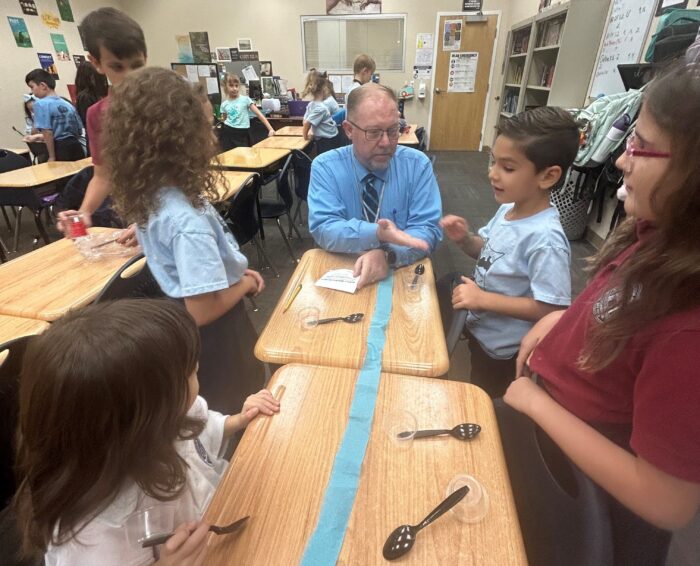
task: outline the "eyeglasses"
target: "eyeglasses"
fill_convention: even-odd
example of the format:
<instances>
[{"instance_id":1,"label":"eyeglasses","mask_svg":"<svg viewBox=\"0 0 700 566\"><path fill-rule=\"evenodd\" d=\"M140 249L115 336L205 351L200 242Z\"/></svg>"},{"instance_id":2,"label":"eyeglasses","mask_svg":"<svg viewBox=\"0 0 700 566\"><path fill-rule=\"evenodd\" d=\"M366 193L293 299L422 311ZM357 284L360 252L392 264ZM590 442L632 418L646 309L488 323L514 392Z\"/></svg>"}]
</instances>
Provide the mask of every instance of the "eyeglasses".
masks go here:
<instances>
[{"instance_id":1,"label":"eyeglasses","mask_svg":"<svg viewBox=\"0 0 700 566\"><path fill-rule=\"evenodd\" d=\"M663 158L670 158L672 153L664 152L659 152L639 149L634 146L636 139L636 133L633 131L626 141L626 146L625 153L626 157L623 172L628 175L632 172L634 160L634 157Z\"/></svg>"},{"instance_id":2,"label":"eyeglasses","mask_svg":"<svg viewBox=\"0 0 700 566\"><path fill-rule=\"evenodd\" d=\"M352 121L348 120L354 127L364 132L365 138L368 141L376 141L380 140L385 132L389 140L399 139L400 134L400 127L398 124L389 128L385 130L376 128L370 129L365 129L360 127Z\"/></svg>"}]
</instances>

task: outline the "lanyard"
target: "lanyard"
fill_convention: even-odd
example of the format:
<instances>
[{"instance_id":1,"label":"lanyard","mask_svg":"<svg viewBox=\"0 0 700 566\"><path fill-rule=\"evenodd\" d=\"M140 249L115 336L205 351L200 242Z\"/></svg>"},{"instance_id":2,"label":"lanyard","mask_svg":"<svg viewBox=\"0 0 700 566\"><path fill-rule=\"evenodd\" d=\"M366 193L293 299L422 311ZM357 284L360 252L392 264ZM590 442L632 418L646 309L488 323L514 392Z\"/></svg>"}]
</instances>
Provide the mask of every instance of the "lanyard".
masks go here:
<instances>
[{"instance_id":1,"label":"lanyard","mask_svg":"<svg viewBox=\"0 0 700 566\"><path fill-rule=\"evenodd\" d=\"M378 202L377 211L374 219L370 219L366 210L362 203L362 194L364 190L363 184L359 177L355 164L355 159L354 154L351 157L353 173L360 203L360 207L365 221L372 223L376 223L379 217L379 213L382 203L385 189L388 182L388 176L390 172L390 166L387 175L387 180L382 179L371 172L370 173L374 175L375 179L381 181L382 185L378 197Z\"/></svg>"}]
</instances>

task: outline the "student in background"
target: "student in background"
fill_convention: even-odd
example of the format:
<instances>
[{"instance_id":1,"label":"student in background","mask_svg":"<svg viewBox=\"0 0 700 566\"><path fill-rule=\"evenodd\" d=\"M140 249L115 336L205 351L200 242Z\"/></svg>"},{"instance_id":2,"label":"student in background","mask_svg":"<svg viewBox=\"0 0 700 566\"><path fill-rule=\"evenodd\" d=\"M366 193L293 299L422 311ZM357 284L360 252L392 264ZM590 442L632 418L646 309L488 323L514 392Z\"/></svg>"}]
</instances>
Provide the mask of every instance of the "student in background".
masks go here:
<instances>
[{"instance_id":1,"label":"student in background","mask_svg":"<svg viewBox=\"0 0 700 566\"><path fill-rule=\"evenodd\" d=\"M345 95L346 105L350 93L355 89L371 81L372 76L376 69L376 64L372 57L366 54L360 54L354 59L353 68L354 77L352 82ZM331 113L336 124L340 126L346 118L346 111L343 109Z\"/></svg>"},{"instance_id":2,"label":"student in background","mask_svg":"<svg viewBox=\"0 0 700 566\"><path fill-rule=\"evenodd\" d=\"M78 67L75 80L77 95L76 107L83 124L87 124L87 113L89 108L108 95L108 85L106 77L97 71L90 61L84 61ZM89 150L89 134L86 136Z\"/></svg>"},{"instance_id":3,"label":"student in background","mask_svg":"<svg viewBox=\"0 0 700 566\"><path fill-rule=\"evenodd\" d=\"M85 157L85 153L80 142L83 132L83 125L74 107L66 100L56 95L55 90L55 79L46 71L42 69L35 69L26 75L25 80L36 100L33 107L35 129L42 133L48 154L48 161L75 161Z\"/></svg>"},{"instance_id":4,"label":"student in background","mask_svg":"<svg viewBox=\"0 0 700 566\"><path fill-rule=\"evenodd\" d=\"M224 84L226 93L228 97L221 105L221 118L224 122L221 137L222 150L227 151L236 147L251 147L250 130L250 122L249 111L253 113L268 130L268 136L274 136L275 132L268 121L256 106L252 99L245 95L240 94L241 85L239 77L234 74L226 74Z\"/></svg>"},{"instance_id":5,"label":"student in background","mask_svg":"<svg viewBox=\"0 0 700 566\"><path fill-rule=\"evenodd\" d=\"M240 406L247 395L260 389L264 381L264 367L253 355L257 334L247 315L243 302L245 295L258 295L265 286L260 274L247 268L248 263L225 223L209 201L216 199L216 187L225 184L224 176L210 165L218 150L212 128L213 110L201 85L193 86L173 71L157 68L145 68L132 74L113 90L112 100L105 124L111 136L105 141L104 156L110 175L115 210L124 220L138 224L137 236L155 278L166 295L182 301L199 326L202 338L202 352L199 371L202 395L214 409L229 412Z\"/></svg>"},{"instance_id":6,"label":"student in background","mask_svg":"<svg viewBox=\"0 0 700 566\"><path fill-rule=\"evenodd\" d=\"M44 552L46 566L154 564L154 549L128 544L124 529L130 515L148 508L169 505L174 507L176 532L160 549L159 565L201 565L205 553L208 524L199 522L229 462L223 458L229 439L259 414L272 415L279 411L279 404L266 389L246 399L239 413L229 416L209 410L206 401L198 395L197 363L200 345L196 324L181 305L169 300L140 299L115 301L87 307L67 314L29 344L20 382L20 437L17 460L21 483L15 499L26 552Z\"/></svg>"},{"instance_id":7,"label":"student in background","mask_svg":"<svg viewBox=\"0 0 700 566\"><path fill-rule=\"evenodd\" d=\"M301 97L312 96L312 101L307 105L303 121L303 135L305 139L309 139L310 131L316 144L317 154L321 154L332 149L346 145L333 119L325 101L330 97L329 82L323 73L313 69L308 73L306 84Z\"/></svg>"},{"instance_id":8,"label":"student in background","mask_svg":"<svg viewBox=\"0 0 700 566\"><path fill-rule=\"evenodd\" d=\"M550 191L561 184L577 153L579 138L578 125L564 109L553 107L541 107L501 120L492 152L493 163L488 172L496 201L501 205L494 217L476 234L471 233L465 219L452 215L445 216L440 223L447 237L459 244L463 251L477 261L473 280L463 276L453 291L444 283L441 301L444 305L451 298L452 309L468 309L466 326L471 357L471 382L485 390L493 398L501 397L515 374L516 355L522 338L535 322L551 312L569 306L571 298L570 265L570 247L561 225L558 212L550 203ZM452 318L448 313L443 320Z\"/></svg>"},{"instance_id":9,"label":"student in background","mask_svg":"<svg viewBox=\"0 0 700 566\"><path fill-rule=\"evenodd\" d=\"M664 566L673 528L678 530L696 515L700 506L700 356L700 160L700 67L692 65L676 67L647 86L636 127L616 165L622 170L628 195L623 204L629 218L618 227L592 261L592 279L568 310L548 314L524 337L517 362L517 375L539 374L540 386L527 377L519 377L509 386L503 401L534 420L584 473L608 493L616 565ZM520 472L519 462L508 462L511 475Z\"/></svg>"},{"instance_id":10,"label":"student in background","mask_svg":"<svg viewBox=\"0 0 700 566\"><path fill-rule=\"evenodd\" d=\"M133 19L115 8L107 7L95 10L87 15L79 26L88 51L88 59L95 67L98 72L105 75L114 88L118 86L130 72L145 65L147 53L143 31ZM110 97L108 96L88 108L86 129L90 144L90 152L95 169L93 177L88 186L80 211L87 226L91 225L90 215L99 208L110 193L109 174L102 161L101 149L103 144L103 132L102 121L109 104ZM120 237L119 242L126 245L136 245L135 228L130 226ZM69 210L59 214L59 229L63 230L63 220L70 214L75 214L76 210Z\"/></svg>"}]
</instances>

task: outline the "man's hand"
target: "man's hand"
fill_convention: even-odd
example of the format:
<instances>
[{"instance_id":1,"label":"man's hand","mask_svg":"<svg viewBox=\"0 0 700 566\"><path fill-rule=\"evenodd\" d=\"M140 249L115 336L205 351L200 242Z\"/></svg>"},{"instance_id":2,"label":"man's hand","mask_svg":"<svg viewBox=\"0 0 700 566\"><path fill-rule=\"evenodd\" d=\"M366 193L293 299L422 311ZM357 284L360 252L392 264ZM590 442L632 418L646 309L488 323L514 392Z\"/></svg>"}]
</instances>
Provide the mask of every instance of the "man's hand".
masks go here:
<instances>
[{"instance_id":1,"label":"man's hand","mask_svg":"<svg viewBox=\"0 0 700 566\"><path fill-rule=\"evenodd\" d=\"M200 566L204 564L207 548L206 544L209 524L202 522L200 523L186 523L179 526L174 533L161 548L160 557L155 564L159 566Z\"/></svg>"},{"instance_id":2,"label":"man's hand","mask_svg":"<svg viewBox=\"0 0 700 566\"><path fill-rule=\"evenodd\" d=\"M134 247L138 245L138 242L136 236L136 224L134 223L125 229L124 229L116 240L116 242L126 247Z\"/></svg>"},{"instance_id":3,"label":"man's hand","mask_svg":"<svg viewBox=\"0 0 700 566\"><path fill-rule=\"evenodd\" d=\"M360 289L369 284L374 283L387 277L389 269L384 250L380 249L375 249L363 253L357 260L354 266L353 272L353 276L359 277L357 288Z\"/></svg>"},{"instance_id":4,"label":"man's hand","mask_svg":"<svg viewBox=\"0 0 700 566\"><path fill-rule=\"evenodd\" d=\"M393 222L387 219L379 219L377 223L378 224L377 233L377 237L379 241L422 250L429 251L430 247L426 241L416 238L405 232L397 228Z\"/></svg>"},{"instance_id":5,"label":"man's hand","mask_svg":"<svg viewBox=\"0 0 700 566\"><path fill-rule=\"evenodd\" d=\"M454 215L446 215L441 219L439 223L448 238L453 241L460 243L469 235L469 227L468 222L464 218Z\"/></svg>"},{"instance_id":6,"label":"man's hand","mask_svg":"<svg viewBox=\"0 0 700 566\"><path fill-rule=\"evenodd\" d=\"M463 283L454 288L452 296L452 305L455 310L459 309L480 310L482 309L480 300L484 292L481 289L472 279L462 276L461 279Z\"/></svg>"}]
</instances>

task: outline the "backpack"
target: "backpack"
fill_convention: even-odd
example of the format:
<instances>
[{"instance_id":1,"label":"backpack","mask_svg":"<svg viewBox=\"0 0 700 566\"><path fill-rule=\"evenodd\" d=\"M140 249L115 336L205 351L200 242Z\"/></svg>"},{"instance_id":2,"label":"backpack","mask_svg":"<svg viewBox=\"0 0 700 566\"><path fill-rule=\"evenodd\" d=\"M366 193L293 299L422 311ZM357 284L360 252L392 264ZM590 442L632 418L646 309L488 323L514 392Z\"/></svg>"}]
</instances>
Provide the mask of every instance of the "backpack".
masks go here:
<instances>
[{"instance_id":1,"label":"backpack","mask_svg":"<svg viewBox=\"0 0 700 566\"><path fill-rule=\"evenodd\" d=\"M677 9L664 14L660 19L656 32L653 36L645 56L645 61L655 63L666 62L681 56L697 37L700 24L700 10L693 10Z\"/></svg>"}]
</instances>

